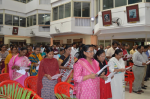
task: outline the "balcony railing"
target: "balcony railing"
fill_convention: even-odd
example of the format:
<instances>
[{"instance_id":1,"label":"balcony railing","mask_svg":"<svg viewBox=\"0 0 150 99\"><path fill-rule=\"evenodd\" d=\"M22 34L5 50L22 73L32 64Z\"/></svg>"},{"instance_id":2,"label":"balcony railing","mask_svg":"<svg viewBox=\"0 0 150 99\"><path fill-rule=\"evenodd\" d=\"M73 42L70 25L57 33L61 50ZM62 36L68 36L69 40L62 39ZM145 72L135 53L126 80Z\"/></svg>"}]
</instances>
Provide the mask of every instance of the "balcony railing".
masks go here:
<instances>
[{"instance_id":1,"label":"balcony railing","mask_svg":"<svg viewBox=\"0 0 150 99\"><path fill-rule=\"evenodd\" d=\"M79 26L90 27L91 25L91 18L81 17L75 17L75 26Z\"/></svg>"}]
</instances>

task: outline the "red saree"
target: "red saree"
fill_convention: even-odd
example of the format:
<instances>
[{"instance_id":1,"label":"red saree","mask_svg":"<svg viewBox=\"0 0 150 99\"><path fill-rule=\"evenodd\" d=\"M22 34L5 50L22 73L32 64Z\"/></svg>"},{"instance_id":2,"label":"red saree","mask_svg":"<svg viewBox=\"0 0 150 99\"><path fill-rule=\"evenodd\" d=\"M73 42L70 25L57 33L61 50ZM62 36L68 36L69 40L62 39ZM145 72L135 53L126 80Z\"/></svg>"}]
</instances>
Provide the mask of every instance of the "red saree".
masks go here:
<instances>
[{"instance_id":1,"label":"red saree","mask_svg":"<svg viewBox=\"0 0 150 99\"><path fill-rule=\"evenodd\" d=\"M43 75L47 74L51 76L54 76L55 74L59 74L59 67L57 59L53 58L52 59L44 58L41 62L39 68L38 74L37 89L37 93L40 97L41 95L41 90L43 87L42 81L43 77L46 77Z\"/></svg>"},{"instance_id":2,"label":"red saree","mask_svg":"<svg viewBox=\"0 0 150 99\"><path fill-rule=\"evenodd\" d=\"M100 78L100 99L105 99L112 98L111 88L110 83L105 84L105 80L104 80ZM107 72L106 76L108 76L110 74L109 69L110 68L107 68ZM106 63L107 65L107 62Z\"/></svg>"}]
</instances>

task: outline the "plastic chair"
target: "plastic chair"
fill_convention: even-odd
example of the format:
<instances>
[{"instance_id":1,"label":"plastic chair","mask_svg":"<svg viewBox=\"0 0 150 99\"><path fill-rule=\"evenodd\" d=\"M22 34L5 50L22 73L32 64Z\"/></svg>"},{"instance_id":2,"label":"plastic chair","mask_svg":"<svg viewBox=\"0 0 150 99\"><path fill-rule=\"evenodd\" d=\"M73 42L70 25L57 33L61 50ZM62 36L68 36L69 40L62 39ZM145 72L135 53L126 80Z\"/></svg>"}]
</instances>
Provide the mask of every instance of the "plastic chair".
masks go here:
<instances>
[{"instance_id":1,"label":"plastic chair","mask_svg":"<svg viewBox=\"0 0 150 99\"><path fill-rule=\"evenodd\" d=\"M33 99L44 99L39 96L32 90L28 88L24 88L24 90L32 91L31 92L31 97L35 96L34 97ZM30 99L31 99L31 98L30 97Z\"/></svg>"},{"instance_id":2,"label":"plastic chair","mask_svg":"<svg viewBox=\"0 0 150 99\"><path fill-rule=\"evenodd\" d=\"M29 88L32 89L36 94L37 92L37 81L38 77L36 76L30 76L26 78L24 82L25 88Z\"/></svg>"},{"instance_id":3,"label":"plastic chair","mask_svg":"<svg viewBox=\"0 0 150 99\"><path fill-rule=\"evenodd\" d=\"M0 87L4 86L5 84L7 87L8 84L13 85L15 83L16 86L18 83L18 87L24 88L21 84L15 81L11 80L7 80L5 81L4 81L0 83Z\"/></svg>"},{"instance_id":4,"label":"plastic chair","mask_svg":"<svg viewBox=\"0 0 150 99\"><path fill-rule=\"evenodd\" d=\"M132 86L134 81L134 76L133 72L127 71L126 72L125 76L126 86L129 82L129 87L130 87L129 91L131 94L132 90Z\"/></svg>"},{"instance_id":5,"label":"plastic chair","mask_svg":"<svg viewBox=\"0 0 150 99\"><path fill-rule=\"evenodd\" d=\"M5 73L5 68L3 68L1 72L1 74Z\"/></svg>"},{"instance_id":6,"label":"plastic chair","mask_svg":"<svg viewBox=\"0 0 150 99\"><path fill-rule=\"evenodd\" d=\"M0 74L0 82L8 80L10 80L9 74L7 73L2 73L4 74Z\"/></svg>"},{"instance_id":7,"label":"plastic chair","mask_svg":"<svg viewBox=\"0 0 150 99\"><path fill-rule=\"evenodd\" d=\"M56 85L54 89L55 94L58 93L59 94L63 94L69 97L70 97L70 92L69 92L71 87L72 91L74 88L75 87L70 84L66 82L61 82L57 84Z\"/></svg>"}]
</instances>

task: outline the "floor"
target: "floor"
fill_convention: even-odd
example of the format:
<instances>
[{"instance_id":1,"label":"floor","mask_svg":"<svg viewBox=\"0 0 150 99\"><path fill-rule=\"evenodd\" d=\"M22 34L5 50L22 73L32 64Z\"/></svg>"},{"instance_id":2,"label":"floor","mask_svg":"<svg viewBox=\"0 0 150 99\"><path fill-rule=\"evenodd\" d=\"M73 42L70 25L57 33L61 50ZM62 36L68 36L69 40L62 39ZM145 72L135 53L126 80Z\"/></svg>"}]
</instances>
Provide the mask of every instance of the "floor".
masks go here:
<instances>
[{"instance_id":1,"label":"floor","mask_svg":"<svg viewBox=\"0 0 150 99\"><path fill-rule=\"evenodd\" d=\"M146 82L145 81L145 85L147 85L148 86L146 90L143 89L144 93L140 94L132 93L134 92L130 93L129 92L129 86L126 86L125 99L150 99L150 80Z\"/></svg>"}]
</instances>

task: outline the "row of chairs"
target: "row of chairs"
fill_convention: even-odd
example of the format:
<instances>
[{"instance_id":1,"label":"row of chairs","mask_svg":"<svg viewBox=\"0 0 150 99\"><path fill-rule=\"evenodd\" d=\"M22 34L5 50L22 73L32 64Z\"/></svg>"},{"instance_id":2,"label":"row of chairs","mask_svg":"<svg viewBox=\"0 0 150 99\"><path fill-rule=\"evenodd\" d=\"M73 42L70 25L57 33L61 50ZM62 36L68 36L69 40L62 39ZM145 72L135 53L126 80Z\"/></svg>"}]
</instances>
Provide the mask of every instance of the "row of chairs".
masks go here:
<instances>
[{"instance_id":1,"label":"row of chairs","mask_svg":"<svg viewBox=\"0 0 150 99\"><path fill-rule=\"evenodd\" d=\"M55 95L56 93L60 94L64 94L69 97L70 97L70 92L69 94L70 88L73 89L75 89L73 88L75 87L70 84L66 82L61 82L57 84L54 89ZM27 77L24 82L25 88L27 88L31 90L36 93L37 93L37 81L38 77L36 76L29 76L31 77ZM0 86L6 84L7 86L9 82L10 85L11 81L9 77L9 74L7 73L2 73L4 74L0 74L0 83L1 81ZM13 81L16 83L18 82ZM22 85L19 86L22 87Z\"/></svg>"}]
</instances>

